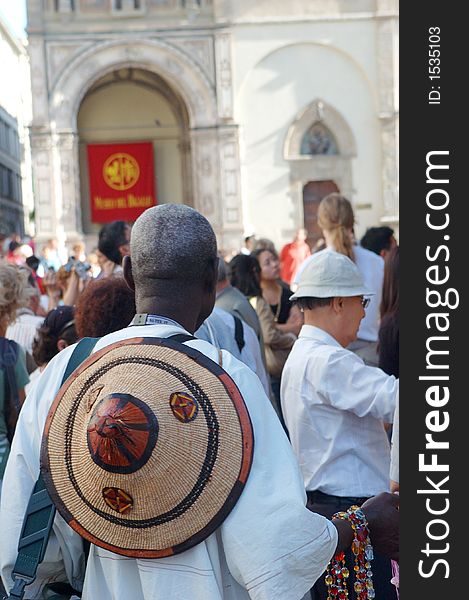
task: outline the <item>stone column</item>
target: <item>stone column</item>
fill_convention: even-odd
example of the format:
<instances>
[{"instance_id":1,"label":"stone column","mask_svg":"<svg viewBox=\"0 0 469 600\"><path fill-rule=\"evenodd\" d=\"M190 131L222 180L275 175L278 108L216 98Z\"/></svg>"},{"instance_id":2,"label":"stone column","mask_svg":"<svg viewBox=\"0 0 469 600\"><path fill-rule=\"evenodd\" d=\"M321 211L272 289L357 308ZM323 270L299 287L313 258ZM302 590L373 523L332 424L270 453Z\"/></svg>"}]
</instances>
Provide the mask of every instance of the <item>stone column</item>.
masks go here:
<instances>
[{"instance_id":1,"label":"stone column","mask_svg":"<svg viewBox=\"0 0 469 600\"><path fill-rule=\"evenodd\" d=\"M43 243L48 239L54 237L58 237L63 243L65 235L59 221L56 208L55 179L54 167L53 144L51 134L43 131L35 131L34 128L31 132L31 144L33 179L33 185L35 201L35 213L36 239L38 243Z\"/></svg>"},{"instance_id":2,"label":"stone column","mask_svg":"<svg viewBox=\"0 0 469 600\"><path fill-rule=\"evenodd\" d=\"M220 124L218 130L218 145L220 184L220 210L222 225L222 229L219 233L219 240L220 246L225 248L238 247L243 231L243 221L241 197L241 177L239 143L239 128L234 122L233 78L232 63L232 33L228 30L223 30L215 33L215 52L216 86L218 119Z\"/></svg>"},{"instance_id":3,"label":"stone column","mask_svg":"<svg viewBox=\"0 0 469 600\"><path fill-rule=\"evenodd\" d=\"M397 16L392 15L392 11L385 16L378 16L377 29L378 70L379 86L379 116L381 127L382 169L383 222L398 223L399 218L398 189L398 113L397 78ZM387 0L381 0L380 9L390 12L394 3Z\"/></svg>"},{"instance_id":4,"label":"stone column","mask_svg":"<svg viewBox=\"0 0 469 600\"><path fill-rule=\"evenodd\" d=\"M217 106L219 119L225 122L229 122L233 120L233 84L232 61L232 37L230 32L226 31L215 33L215 56Z\"/></svg>"},{"instance_id":5,"label":"stone column","mask_svg":"<svg viewBox=\"0 0 469 600\"><path fill-rule=\"evenodd\" d=\"M240 197L240 172L238 128L233 126L220 126L220 127L192 130L190 134L194 177L194 208L200 212L209 220L217 235L220 247L229 248L233 246L237 247L243 231L241 202Z\"/></svg>"},{"instance_id":6,"label":"stone column","mask_svg":"<svg viewBox=\"0 0 469 600\"><path fill-rule=\"evenodd\" d=\"M219 242L225 249L236 248L238 247L243 234L243 219L241 197L240 163L239 146L239 129L235 126L221 126L219 131L220 174L221 180L221 195L223 230Z\"/></svg>"},{"instance_id":7,"label":"stone column","mask_svg":"<svg viewBox=\"0 0 469 600\"><path fill-rule=\"evenodd\" d=\"M194 208L203 214L209 221L217 234L220 234L222 223L222 207L220 191L219 162L219 153L217 127L209 128L194 129L190 131L193 171L193 204Z\"/></svg>"},{"instance_id":8,"label":"stone column","mask_svg":"<svg viewBox=\"0 0 469 600\"><path fill-rule=\"evenodd\" d=\"M59 179L57 183L58 191L60 195L60 209L62 213L62 221L66 237L66 241L70 244L83 239L80 192L79 187L79 167L78 144L78 135L74 132L63 132L55 135L55 146L57 153L56 164L56 172Z\"/></svg>"}]
</instances>

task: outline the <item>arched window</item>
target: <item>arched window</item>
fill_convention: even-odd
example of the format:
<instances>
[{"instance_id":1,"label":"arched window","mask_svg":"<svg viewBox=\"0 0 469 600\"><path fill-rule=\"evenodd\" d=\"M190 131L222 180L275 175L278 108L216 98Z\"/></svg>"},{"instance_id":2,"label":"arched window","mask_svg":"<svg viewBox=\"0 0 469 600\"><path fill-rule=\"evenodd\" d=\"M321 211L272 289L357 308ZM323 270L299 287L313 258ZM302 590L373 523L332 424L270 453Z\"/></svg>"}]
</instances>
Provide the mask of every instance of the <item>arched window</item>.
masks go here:
<instances>
[{"instance_id":1,"label":"arched window","mask_svg":"<svg viewBox=\"0 0 469 600\"><path fill-rule=\"evenodd\" d=\"M316 122L307 130L303 136L301 143L300 152L301 155L335 155L339 154L337 143L333 135L328 128L319 122Z\"/></svg>"}]
</instances>

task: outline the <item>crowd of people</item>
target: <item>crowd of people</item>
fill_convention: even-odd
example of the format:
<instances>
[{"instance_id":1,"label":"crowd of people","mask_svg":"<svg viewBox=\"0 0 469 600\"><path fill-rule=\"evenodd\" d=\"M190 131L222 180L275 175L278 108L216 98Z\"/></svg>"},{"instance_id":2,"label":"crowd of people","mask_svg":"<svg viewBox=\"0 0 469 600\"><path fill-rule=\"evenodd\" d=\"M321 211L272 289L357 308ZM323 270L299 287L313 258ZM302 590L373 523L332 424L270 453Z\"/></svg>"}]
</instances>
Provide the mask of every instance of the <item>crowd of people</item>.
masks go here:
<instances>
[{"instance_id":1,"label":"crowd of people","mask_svg":"<svg viewBox=\"0 0 469 600\"><path fill-rule=\"evenodd\" d=\"M95 248L88 252L77 242L65 256L54 239L40 248L14 234L0 241L0 571L6 591L20 578L14 568L24 516L38 475L44 426L52 419L57 392L80 339L97 338L92 356L100 357L130 338L176 338L217 364L234 382L246 406L254 441L249 475L240 496L218 515L217 525L192 532L198 542L183 550L184 560L170 554L132 553L110 538L105 542L76 528L77 515L57 517L37 577L26 588L26 598L87 598L152 600L283 599L342 600L349 597L389 600L397 598L395 567L398 556L398 464L396 451L391 465L391 438L397 448L398 427L392 427L398 408L399 382L399 248L390 227L370 227L359 243L355 236L355 220L351 202L335 192L325 197L319 205L318 222L323 234L322 244L309 248L305 229L298 230L292 242L277 251L271 240L248 235L235 256L217 250L214 232L202 215L183 205L163 205L145 211L133 226L120 220L102 226ZM143 478L136 478L126 499L142 495ZM187 402L196 404L189 385L181 418L187 416ZM137 450L119 447L127 461ZM93 543L86 553L78 532ZM69 587L61 596L54 586L58 583ZM92 447L89 436L79 452ZM163 422L158 435L165 440ZM90 478L97 458L88 469Z\"/></svg>"}]
</instances>

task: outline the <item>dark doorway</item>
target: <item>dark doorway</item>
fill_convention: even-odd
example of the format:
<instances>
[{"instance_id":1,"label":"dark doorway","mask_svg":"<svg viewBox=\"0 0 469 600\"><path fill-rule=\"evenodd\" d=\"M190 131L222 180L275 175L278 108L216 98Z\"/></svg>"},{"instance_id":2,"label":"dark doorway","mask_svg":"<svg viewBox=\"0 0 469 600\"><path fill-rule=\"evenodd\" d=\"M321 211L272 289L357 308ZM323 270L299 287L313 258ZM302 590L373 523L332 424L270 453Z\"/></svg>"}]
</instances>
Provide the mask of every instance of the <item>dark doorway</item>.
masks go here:
<instances>
[{"instance_id":1,"label":"dark doorway","mask_svg":"<svg viewBox=\"0 0 469 600\"><path fill-rule=\"evenodd\" d=\"M333 192L339 192L337 185L331 180L323 181L309 181L303 188L304 225L308 233L307 242L313 250L318 240L322 237L322 233L317 223L317 212L319 204L323 197Z\"/></svg>"}]
</instances>

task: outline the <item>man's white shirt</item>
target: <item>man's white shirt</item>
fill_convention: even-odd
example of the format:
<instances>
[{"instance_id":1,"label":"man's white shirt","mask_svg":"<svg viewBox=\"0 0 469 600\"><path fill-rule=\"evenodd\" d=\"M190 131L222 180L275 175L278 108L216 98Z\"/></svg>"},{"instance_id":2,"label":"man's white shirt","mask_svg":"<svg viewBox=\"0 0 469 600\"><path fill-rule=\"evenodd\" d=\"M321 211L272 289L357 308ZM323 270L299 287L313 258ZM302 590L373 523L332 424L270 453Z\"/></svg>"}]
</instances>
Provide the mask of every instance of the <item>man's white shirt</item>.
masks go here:
<instances>
[{"instance_id":1,"label":"man's white shirt","mask_svg":"<svg viewBox=\"0 0 469 600\"><path fill-rule=\"evenodd\" d=\"M282 374L281 395L282 412L290 435L290 440L300 465L306 490L318 491L337 496L369 497L389 489L390 447L382 422L392 422L400 383L395 377L385 374L381 369L365 365L360 357L340 345L333 337L323 330L309 325L303 325L299 336L287 360Z\"/></svg>"},{"instance_id":2,"label":"man's white shirt","mask_svg":"<svg viewBox=\"0 0 469 600\"><path fill-rule=\"evenodd\" d=\"M306 498L301 473L289 443L257 377L246 366L226 352L222 351L224 368L236 383L247 405L254 431L254 456L250 475L239 501L221 526L203 542L178 555L162 559L130 559L93 546L88 559L83 595L84 600L133 598L139 600L300 600L324 570L336 547L338 534L331 522L305 509ZM11 586L11 572L16 556L16 549L26 506L39 472L39 457L42 432L49 408L59 387L74 345L60 353L51 361L26 400L21 412L3 483L4 491L0 512L0 569L6 588ZM38 571L38 578L28 589L26 598L39 598L43 587L47 582L69 580L74 587L80 589L84 560L81 539L57 515L44 561ZM150 325L141 327L130 327L102 338L95 347L95 351L117 341L134 337L167 337L185 330L169 325ZM185 342L218 363L218 351L202 339Z\"/></svg>"}]
</instances>

